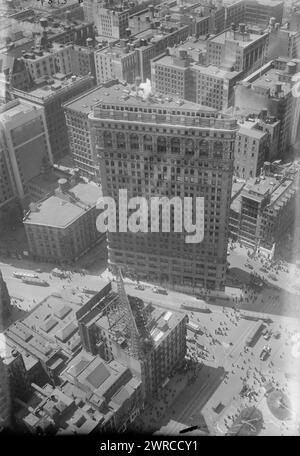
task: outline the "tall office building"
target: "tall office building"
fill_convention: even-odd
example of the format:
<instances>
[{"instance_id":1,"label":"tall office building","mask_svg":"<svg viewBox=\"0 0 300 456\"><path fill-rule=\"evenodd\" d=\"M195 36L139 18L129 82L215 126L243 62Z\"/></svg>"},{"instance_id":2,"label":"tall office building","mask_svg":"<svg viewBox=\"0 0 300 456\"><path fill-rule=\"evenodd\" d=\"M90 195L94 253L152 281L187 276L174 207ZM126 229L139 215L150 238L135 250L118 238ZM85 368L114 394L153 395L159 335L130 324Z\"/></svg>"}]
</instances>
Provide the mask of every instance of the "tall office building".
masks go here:
<instances>
[{"instance_id":1,"label":"tall office building","mask_svg":"<svg viewBox=\"0 0 300 456\"><path fill-rule=\"evenodd\" d=\"M53 77L51 80L35 86L28 92L14 89L13 94L17 97L31 102L44 108L47 127L52 154L54 161L61 158L65 155L69 153L69 147L66 122L62 105L65 102L91 88L94 84L94 78L90 76L74 76L68 77L64 75L58 75L59 77Z\"/></svg>"},{"instance_id":2,"label":"tall office building","mask_svg":"<svg viewBox=\"0 0 300 456\"><path fill-rule=\"evenodd\" d=\"M52 157L46 123L45 113L43 108L27 101L23 100L13 100L2 107L0 111L0 129L1 133L0 146L0 162L2 166L0 173L4 179L3 184L0 181L0 188L3 189L3 193L0 197L0 207L12 201L14 197L18 198L21 203L25 202L28 191L28 181L39 174L43 165L52 163Z\"/></svg>"},{"instance_id":3,"label":"tall office building","mask_svg":"<svg viewBox=\"0 0 300 456\"><path fill-rule=\"evenodd\" d=\"M176 289L195 291L207 288L218 290L224 289L225 281L227 250L227 223L230 200L233 169L233 155L236 127L236 121L229 118L224 118L214 110L189 102L159 98L143 91L137 86L130 87L117 84L108 91L105 87L99 97L99 103L89 116L92 129L92 136L99 158L103 194L113 196L118 203L119 189L127 189L129 198L135 196L142 196L149 198L155 196L178 197L204 197L205 202L204 215L204 240L200 243L185 243L185 232L130 233L126 232L108 233L110 263L117 263L134 270L139 276L155 282L164 283Z\"/></svg>"}]
</instances>

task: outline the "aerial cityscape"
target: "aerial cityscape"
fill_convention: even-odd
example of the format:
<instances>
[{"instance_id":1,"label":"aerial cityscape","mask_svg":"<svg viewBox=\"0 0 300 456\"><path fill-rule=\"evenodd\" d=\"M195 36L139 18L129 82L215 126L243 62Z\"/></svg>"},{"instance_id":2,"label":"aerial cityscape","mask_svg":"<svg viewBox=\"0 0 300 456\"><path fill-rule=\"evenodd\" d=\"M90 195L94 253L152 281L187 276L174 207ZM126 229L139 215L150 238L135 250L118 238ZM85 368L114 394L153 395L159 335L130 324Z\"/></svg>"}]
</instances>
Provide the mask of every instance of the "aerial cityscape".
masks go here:
<instances>
[{"instance_id":1,"label":"aerial cityscape","mask_svg":"<svg viewBox=\"0 0 300 456\"><path fill-rule=\"evenodd\" d=\"M41 435L139 435L196 437L213 436L300 436L300 0L0 0L0 434Z\"/></svg>"}]
</instances>

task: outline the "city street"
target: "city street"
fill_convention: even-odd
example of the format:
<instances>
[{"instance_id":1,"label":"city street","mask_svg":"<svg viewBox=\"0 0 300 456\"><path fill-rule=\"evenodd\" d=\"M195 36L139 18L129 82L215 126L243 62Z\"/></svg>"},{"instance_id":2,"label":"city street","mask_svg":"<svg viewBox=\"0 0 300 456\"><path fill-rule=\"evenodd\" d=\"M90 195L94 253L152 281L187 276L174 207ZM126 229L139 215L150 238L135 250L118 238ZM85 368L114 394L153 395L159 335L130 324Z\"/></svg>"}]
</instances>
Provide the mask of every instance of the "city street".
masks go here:
<instances>
[{"instance_id":1,"label":"city street","mask_svg":"<svg viewBox=\"0 0 300 456\"><path fill-rule=\"evenodd\" d=\"M263 435L298 435L298 428L300 421L299 397L300 385L296 375L300 370L300 361L297 336L300 332L300 311L298 303L298 296L287 291L287 286L280 290L268 285L258 291L241 282L238 288L227 288L228 300L216 298L213 302L196 299L195 297L172 291L168 291L167 295L155 293L151 284L144 284L144 290L136 289L136 283L128 279L124 279L127 293L159 307L188 314L190 321L200 326L202 334L195 334L188 329L187 342L188 350L187 357L192 363L186 373L176 373L143 416L143 428L155 431L166 425L170 434L183 426L197 425L203 419L210 434L219 435L238 433L241 426L235 424L240 412L253 404L262 415L263 425L258 434ZM21 260L13 259L12 264L0 263L0 268L15 306L11 321L22 318L50 294L57 292L64 288L79 292L84 288L96 291L113 277L105 268L105 263L100 261L92 266L93 275L81 272L69 271L69 278L63 279L51 276L52 264L34 264L29 260ZM288 420L279 420L269 406L265 386L269 382L274 390L287 395L292 404ZM238 249L239 253L231 253L229 258L231 266L241 273L241 277L248 277L250 271L246 265L252 261L253 269L259 271L259 264L256 260L248 260L246 251L242 252ZM253 330L258 318L269 320L267 327L271 332L271 337L266 341L262 335L253 347L246 347L246 340ZM48 282L49 286L44 287L25 284L20 279L13 277L13 272L36 274L42 279ZM266 361L259 358L265 346L270 346L270 352ZM277 285L284 285L286 272L281 272ZM242 397L240 393L245 384L251 393ZM187 311L182 305L199 308L199 311ZM278 339L274 336L277 332L281 335Z\"/></svg>"}]
</instances>

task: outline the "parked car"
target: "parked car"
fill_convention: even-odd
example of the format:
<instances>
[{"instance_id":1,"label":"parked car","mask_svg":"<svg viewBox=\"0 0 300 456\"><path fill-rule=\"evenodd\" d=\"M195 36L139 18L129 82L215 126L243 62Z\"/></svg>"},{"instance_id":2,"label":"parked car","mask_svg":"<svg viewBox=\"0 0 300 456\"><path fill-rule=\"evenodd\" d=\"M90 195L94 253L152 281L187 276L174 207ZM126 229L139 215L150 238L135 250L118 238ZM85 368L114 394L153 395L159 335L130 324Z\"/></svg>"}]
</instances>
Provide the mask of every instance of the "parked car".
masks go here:
<instances>
[{"instance_id":1,"label":"parked car","mask_svg":"<svg viewBox=\"0 0 300 456\"><path fill-rule=\"evenodd\" d=\"M137 290L145 290L145 287L141 284L137 284L134 288Z\"/></svg>"},{"instance_id":2,"label":"parked car","mask_svg":"<svg viewBox=\"0 0 300 456\"><path fill-rule=\"evenodd\" d=\"M167 295L168 293L166 289L158 287L154 287L152 290L154 293Z\"/></svg>"}]
</instances>

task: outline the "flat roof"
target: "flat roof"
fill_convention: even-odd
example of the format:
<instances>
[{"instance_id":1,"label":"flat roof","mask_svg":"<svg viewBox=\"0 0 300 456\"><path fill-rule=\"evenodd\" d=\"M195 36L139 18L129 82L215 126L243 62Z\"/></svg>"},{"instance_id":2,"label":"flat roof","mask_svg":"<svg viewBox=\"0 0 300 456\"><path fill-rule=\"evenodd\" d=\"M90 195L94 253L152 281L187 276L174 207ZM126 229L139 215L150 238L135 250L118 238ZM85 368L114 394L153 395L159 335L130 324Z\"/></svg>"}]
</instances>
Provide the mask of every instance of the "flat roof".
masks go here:
<instances>
[{"instance_id":1,"label":"flat roof","mask_svg":"<svg viewBox=\"0 0 300 456\"><path fill-rule=\"evenodd\" d=\"M289 83L283 82L279 80L280 74L285 73L282 71L280 71L274 68L271 68L265 73L253 81L254 82L250 81L253 88L258 87L256 88L275 89L276 87L276 83L280 83L281 85L282 90L285 95L289 93L291 90L291 84Z\"/></svg>"},{"instance_id":2,"label":"flat roof","mask_svg":"<svg viewBox=\"0 0 300 456\"><path fill-rule=\"evenodd\" d=\"M231 30L227 30L213 37L208 40L208 44L210 42L221 44L225 44L226 41L231 41L239 44L239 46L245 48L251 45L256 41L258 41L267 35L265 34L257 34L249 32L245 34L250 38L246 40L241 39L242 35L237 31L235 33L233 38L233 34Z\"/></svg>"},{"instance_id":3,"label":"flat roof","mask_svg":"<svg viewBox=\"0 0 300 456\"><path fill-rule=\"evenodd\" d=\"M36 204L36 210L32 210L27 213L24 219L24 223L55 227L64 229L71 224L77 219L85 213L88 208L93 206L102 195L102 189L95 184L91 183L79 183L67 191L66 196L70 195L70 200L65 199L59 195L53 195L46 199Z\"/></svg>"},{"instance_id":4,"label":"flat roof","mask_svg":"<svg viewBox=\"0 0 300 456\"><path fill-rule=\"evenodd\" d=\"M52 196L47 199L38 205L38 211L31 211L26 217L25 223L29 224L33 224L49 226L60 228L65 228L68 226L86 212L81 208L70 202L63 200L56 196Z\"/></svg>"},{"instance_id":5,"label":"flat roof","mask_svg":"<svg viewBox=\"0 0 300 456\"><path fill-rule=\"evenodd\" d=\"M64 104L65 107L74 111L78 112L82 114L89 114L94 106L98 104L101 99L104 93L111 89L109 85L101 85L94 88L82 95Z\"/></svg>"},{"instance_id":6,"label":"flat roof","mask_svg":"<svg viewBox=\"0 0 300 456\"><path fill-rule=\"evenodd\" d=\"M27 114L29 112L36 110L36 106L35 108L31 103L26 102L26 100L22 100L18 99L18 101L14 100L6 105L1 107L7 109L2 111L0 109L0 121L4 122L7 121L7 122L11 121L15 118L14 117Z\"/></svg>"},{"instance_id":7,"label":"flat roof","mask_svg":"<svg viewBox=\"0 0 300 456\"><path fill-rule=\"evenodd\" d=\"M260 130L252 126L252 128L247 128L247 126L241 126L238 131L237 134L245 135L256 139L260 139L267 135L267 132L265 131Z\"/></svg>"},{"instance_id":8,"label":"flat roof","mask_svg":"<svg viewBox=\"0 0 300 456\"><path fill-rule=\"evenodd\" d=\"M201 73L205 74L222 78L231 79L235 78L239 73L240 72L234 71L229 71L216 67L218 66L210 65L206 66L196 63L192 63L191 66L196 68L200 70L202 72Z\"/></svg>"},{"instance_id":9,"label":"flat roof","mask_svg":"<svg viewBox=\"0 0 300 456\"><path fill-rule=\"evenodd\" d=\"M101 104L99 101L99 107L100 107L106 104L114 104L117 106L136 107L141 106L145 108L150 107L179 110L184 110L184 109L217 114L217 110L212 108L185 100L181 100L180 104L176 102L176 97L172 97L151 95L144 99L143 96L143 89L139 88L137 92L135 85L129 85L116 84L108 88L106 87L99 88L98 96L101 97Z\"/></svg>"}]
</instances>

